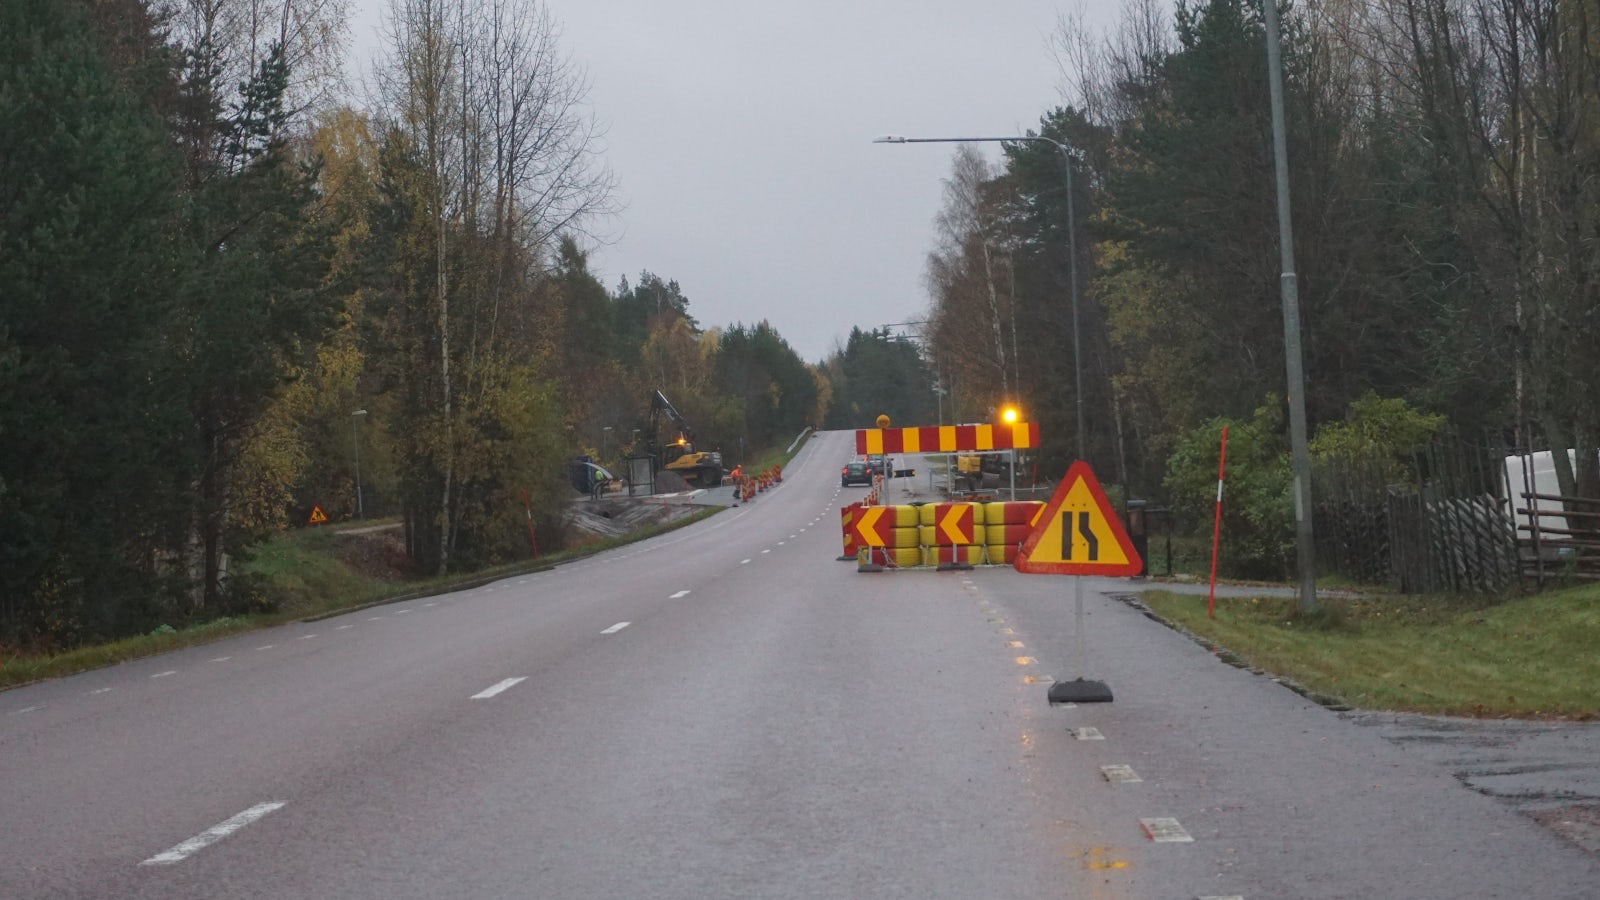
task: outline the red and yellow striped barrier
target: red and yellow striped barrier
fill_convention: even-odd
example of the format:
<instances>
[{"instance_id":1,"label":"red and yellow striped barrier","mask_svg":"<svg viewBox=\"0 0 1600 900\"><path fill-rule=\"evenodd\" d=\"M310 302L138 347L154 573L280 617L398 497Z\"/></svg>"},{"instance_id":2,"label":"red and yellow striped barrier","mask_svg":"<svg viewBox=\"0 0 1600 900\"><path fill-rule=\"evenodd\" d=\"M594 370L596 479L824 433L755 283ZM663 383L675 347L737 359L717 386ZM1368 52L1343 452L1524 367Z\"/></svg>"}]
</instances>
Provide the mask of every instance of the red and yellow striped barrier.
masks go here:
<instances>
[{"instance_id":1,"label":"red and yellow striped barrier","mask_svg":"<svg viewBox=\"0 0 1600 900\"><path fill-rule=\"evenodd\" d=\"M1034 448L1039 445L1038 423L1019 423L1010 424L988 424L856 430L856 453L870 455L904 453L945 453Z\"/></svg>"}]
</instances>

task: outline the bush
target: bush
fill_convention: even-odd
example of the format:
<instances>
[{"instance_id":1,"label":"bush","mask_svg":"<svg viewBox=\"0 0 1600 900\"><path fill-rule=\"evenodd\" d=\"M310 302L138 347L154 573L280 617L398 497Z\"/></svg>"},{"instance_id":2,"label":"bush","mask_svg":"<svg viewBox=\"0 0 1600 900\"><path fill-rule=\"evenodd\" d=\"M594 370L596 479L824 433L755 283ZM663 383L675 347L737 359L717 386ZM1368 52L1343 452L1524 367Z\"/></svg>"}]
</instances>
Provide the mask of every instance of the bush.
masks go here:
<instances>
[{"instance_id":1,"label":"bush","mask_svg":"<svg viewBox=\"0 0 1600 900\"><path fill-rule=\"evenodd\" d=\"M1383 398L1370 392L1351 404L1345 421L1326 424L1318 428L1308 445L1313 458L1320 460L1338 459L1349 462L1363 462L1377 467L1388 481L1405 481L1407 463L1411 456L1424 450L1445 428L1447 421L1443 415L1427 414L1413 409L1401 398Z\"/></svg>"},{"instance_id":2,"label":"bush","mask_svg":"<svg viewBox=\"0 0 1600 900\"><path fill-rule=\"evenodd\" d=\"M1216 478L1221 429L1229 428L1218 562L1219 573L1232 577L1281 580L1291 571L1295 538L1290 457L1285 435L1283 402L1273 394L1247 421L1217 418L1181 436L1169 458L1165 484L1180 515L1192 522L1212 522L1216 493Z\"/></svg>"}]
</instances>

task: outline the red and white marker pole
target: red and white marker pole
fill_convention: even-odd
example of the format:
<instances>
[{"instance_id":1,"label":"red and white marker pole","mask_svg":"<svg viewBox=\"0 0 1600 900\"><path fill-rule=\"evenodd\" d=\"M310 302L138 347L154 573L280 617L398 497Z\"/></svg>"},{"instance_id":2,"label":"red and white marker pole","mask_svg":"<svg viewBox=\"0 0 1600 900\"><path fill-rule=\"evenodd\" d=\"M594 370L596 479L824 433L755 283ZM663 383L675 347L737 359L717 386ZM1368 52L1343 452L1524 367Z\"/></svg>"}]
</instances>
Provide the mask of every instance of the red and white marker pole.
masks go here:
<instances>
[{"instance_id":1,"label":"red and white marker pole","mask_svg":"<svg viewBox=\"0 0 1600 900\"><path fill-rule=\"evenodd\" d=\"M1213 549L1211 559L1210 587L1208 595L1208 618L1214 617L1214 597L1222 505L1227 437L1227 426L1223 425L1221 433L1221 445L1220 449L1214 524Z\"/></svg>"},{"instance_id":2,"label":"red and white marker pole","mask_svg":"<svg viewBox=\"0 0 1600 900\"><path fill-rule=\"evenodd\" d=\"M531 511L530 499L527 491L524 489L522 493L524 500L528 524L528 529L532 550L533 558L537 559L539 555L535 533L534 523Z\"/></svg>"}]
</instances>

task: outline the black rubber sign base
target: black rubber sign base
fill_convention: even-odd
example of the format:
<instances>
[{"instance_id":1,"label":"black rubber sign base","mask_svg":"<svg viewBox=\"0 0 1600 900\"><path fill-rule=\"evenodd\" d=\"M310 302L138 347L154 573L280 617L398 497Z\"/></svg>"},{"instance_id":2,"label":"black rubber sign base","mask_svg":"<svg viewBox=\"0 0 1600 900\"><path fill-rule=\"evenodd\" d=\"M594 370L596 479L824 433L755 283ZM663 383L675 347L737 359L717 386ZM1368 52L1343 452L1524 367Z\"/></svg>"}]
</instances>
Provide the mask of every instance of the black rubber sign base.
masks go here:
<instances>
[{"instance_id":1,"label":"black rubber sign base","mask_svg":"<svg viewBox=\"0 0 1600 900\"><path fill-rule=\"evenodd\" d=\"M1109 687L1104 682L1079 678L1072 681L1060 681L1053 683L1048 692L1048 700L1050 704L1113 703L1113 696Z\"/></svg>"}]
</instances>

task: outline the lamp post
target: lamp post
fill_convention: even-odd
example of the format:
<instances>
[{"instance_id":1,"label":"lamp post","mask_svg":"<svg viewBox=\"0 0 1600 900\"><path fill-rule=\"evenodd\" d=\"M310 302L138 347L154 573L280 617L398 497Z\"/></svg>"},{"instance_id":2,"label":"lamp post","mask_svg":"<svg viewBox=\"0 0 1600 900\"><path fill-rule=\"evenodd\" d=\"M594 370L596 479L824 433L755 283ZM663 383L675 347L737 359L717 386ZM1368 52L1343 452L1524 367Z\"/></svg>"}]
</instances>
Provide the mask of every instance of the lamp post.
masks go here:
<instances>
[{"instance_id":1,"label":"lamp post","mask_svg":"<svg viewBox=\"0 0 1600 900\"><path fill-rule=\"evenodd\" d=\"M359 421L369 413L363 408L355 411L351 414L355 456L356 495L357 503L357 519L364 518L363 495L360 471L359 440Z\"/></svg>"},{"instance_id":2,"label":"lamp post","mask_svg":"<svg viewBox=\"0 0 1600 900\"><path fill-rule=\"evenodd\" d=\"M1075 217L1075 206L1072 177L1072 152L1067 146L1051 138L1035 135L1004 137L917 138L890 135L874 139L874 143L970 143L987 142L1010 143L1034 141L1051 144L1062 154L1066 175L1069 245L1069 270L1074 357L1077 439L1078 459L1086 459L1079 311Z\"/></svg>"},{"instance_id":3,"label":"lamp post","mask_svg":"<svg viewBox=\"0 0 1600 900\"><path fill-rule=\"evenodd\" d=\"M1276 3L1270 2L1264 4L1278 215L1281 265L1281 300L1284 328L1297 555L1299 610L1310 613L1316 607L1315 584L1315 555L1310 488L1310 472L1296 272L1293 250L1279 21Z\"/></svg>"}]
</instances>

